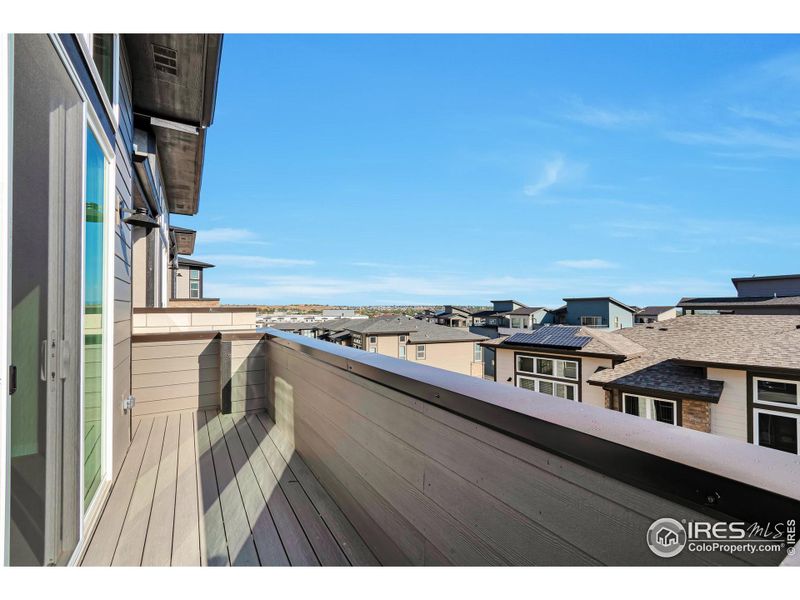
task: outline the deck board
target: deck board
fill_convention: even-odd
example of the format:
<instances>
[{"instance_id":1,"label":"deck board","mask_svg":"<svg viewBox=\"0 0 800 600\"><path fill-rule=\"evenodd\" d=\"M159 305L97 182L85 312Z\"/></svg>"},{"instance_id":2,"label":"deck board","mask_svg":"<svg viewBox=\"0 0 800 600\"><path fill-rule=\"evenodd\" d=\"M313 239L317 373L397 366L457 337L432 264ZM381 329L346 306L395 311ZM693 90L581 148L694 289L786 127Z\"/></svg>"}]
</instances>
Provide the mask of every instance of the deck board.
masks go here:
<instances>
[{"instance_id":1,"label":"deck board","mask_svg":"<svg viewBox=\"0 0 800 600\"><path fill-rule=\"evenodd\" d=\"M163 446L154 495L142 561L142 566L169 566L171 562L173 534L173 527L175 515L175 502L177 478L177 453L179 436L180 414L173 414L167 416Z\"/></svg>"},{"instance_id":2,"label":"deck board","mask_svg":"<svg viewBox=\"0 0 800 600\"><path fill-rule=\"evenodd\" d=\"M319 565L378 564L372 554L316 478L298 456L283 455L270 436L270 422L266 414L218 415L216 411L185 411L147 417L139 422L122 466L80 563L86 565Z\"/></svg>"}]
</instances>

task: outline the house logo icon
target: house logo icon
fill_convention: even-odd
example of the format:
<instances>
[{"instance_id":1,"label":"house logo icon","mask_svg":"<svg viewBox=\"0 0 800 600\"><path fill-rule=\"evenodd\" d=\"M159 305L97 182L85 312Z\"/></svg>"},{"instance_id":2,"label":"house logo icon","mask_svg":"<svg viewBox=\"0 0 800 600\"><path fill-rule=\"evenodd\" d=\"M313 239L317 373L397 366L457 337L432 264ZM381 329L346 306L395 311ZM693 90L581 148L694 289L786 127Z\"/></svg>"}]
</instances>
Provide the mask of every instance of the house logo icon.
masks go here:
<instances>
[{"instance_id":1,"label":"house logo icon","mask_svg":"<svg viewBox=\"0 0 800 600\"><path fill-rule=\"evenodd\" d=\"M686 545L687 537L686 531L683 525L675 519L667 518L663 518L657 520L652 523L647 532L647 543L653 553L662 558L670 558L678 555Z\"/></svg>"}]
</instances>

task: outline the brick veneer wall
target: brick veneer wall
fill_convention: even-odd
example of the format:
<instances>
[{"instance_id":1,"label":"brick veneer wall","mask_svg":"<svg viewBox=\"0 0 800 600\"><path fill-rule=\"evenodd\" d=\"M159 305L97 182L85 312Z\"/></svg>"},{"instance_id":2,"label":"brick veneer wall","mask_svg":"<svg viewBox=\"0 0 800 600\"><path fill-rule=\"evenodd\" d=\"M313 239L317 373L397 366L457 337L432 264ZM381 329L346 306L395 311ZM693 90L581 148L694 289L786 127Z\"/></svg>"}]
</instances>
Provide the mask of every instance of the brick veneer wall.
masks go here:
<instances>
[{"instance_id":1,"label":"brick veneer wall","mask_svg":"<svg viewBox=\"0 0 800 600\"><path fill-rule=\"evenodd\" d=\"M683 399L681 403L682 405L682 426L691 429L708 433L710 432L710 404L707 402Z\"/></svg>"}]
</instances>

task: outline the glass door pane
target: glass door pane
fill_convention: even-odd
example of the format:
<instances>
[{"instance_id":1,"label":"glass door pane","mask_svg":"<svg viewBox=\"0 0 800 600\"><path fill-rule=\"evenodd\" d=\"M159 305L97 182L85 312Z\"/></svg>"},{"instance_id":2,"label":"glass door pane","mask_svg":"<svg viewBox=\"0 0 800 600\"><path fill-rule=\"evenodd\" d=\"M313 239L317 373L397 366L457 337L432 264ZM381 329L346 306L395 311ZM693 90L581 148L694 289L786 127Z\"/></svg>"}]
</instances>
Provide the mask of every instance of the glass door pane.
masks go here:
<instances>
[{"instance_id":1,"label":"glass door pane","mask_svg":"<svg viewBox=\"0 0 800 600\"><path fill-rule=\"evenodd\" d=\"M17 367L17 390L10 398L10 561L12 565L60 564L66 561L77 543L79 517L76 504L78 493L78 443L77 414L79 403L78 362L70 359L78 347L79 311L78 277L80 270L78 227L81 190L83 127L83 109L81 100L49 38L44 35L14 35L14 57L12 279L11 363Z\"/></svg>"},{"instance_id":2,"label":"glass door pane","mask_svg":"<svg viewBox=\"0 0 800 600\"><path fill-rule=\"evenodd\" d=\"M84 293L84 409L83 420L84 442L84 510L92 500L102 478L102 443L103 349L104 281L104 216L106 208L106 158L93 132L87 129L86 167Z\"/></svg>"}]
</instances>

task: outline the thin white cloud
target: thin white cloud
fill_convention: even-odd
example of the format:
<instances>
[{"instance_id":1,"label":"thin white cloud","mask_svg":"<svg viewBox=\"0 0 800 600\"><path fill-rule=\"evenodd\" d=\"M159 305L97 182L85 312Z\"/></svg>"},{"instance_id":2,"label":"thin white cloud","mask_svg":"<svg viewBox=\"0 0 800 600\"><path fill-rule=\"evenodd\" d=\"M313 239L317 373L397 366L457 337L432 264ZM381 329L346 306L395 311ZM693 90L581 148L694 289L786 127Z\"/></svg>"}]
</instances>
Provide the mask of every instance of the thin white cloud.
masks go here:
<instances>
[{"instance_id":1,"label":"thin white cloud","mask_svg":"<svg viewBox=\"0 0 800 600\"><path fill-rule=\"evenodd\" d=\"M241 228L213 228L206 230L199 230L197 233L197 239L198 243L226 243L253 244L267 244L267 242L260 240L258 234L249 229Z\"/></svg>"},{"instance_id":2,"label":"thin white cloud","mask_svg":"<svg viewBox=\"0 0 800 600\"><path fill-rule=\"evenodd\" d=\"M207 261L215 264L244 267L246 268L259 267L309 266L317 264L314 260L303 259L267 257L258 255L220 254L210 254L196 257L200 260Z\"/></svg>"},{"instance_id":3,"label":"thin white cloud","mask_svg":"<svg viewBox=\"0 0 800 600\"><path fill-rule=\"evenodd\" d=\"M566 163L563 157L559 155L552 159L544 163L542 170L536 182L533 184L525 186L524 191L525 195L533 197L539 196L541 193L562 181L566 174Z\"/></svg>"},{"instance_id":4,"label":"thin white cloud","mask_svg":"<svg viewBox=\"0 0 800 600\"><path fill-rule=\"evenodd\" d=\"M800 157L800 137L789 135L783 135L747 127L749 128L726 128L715 132L699 131L675 131L667 132L666 137L672 141L682 144L704 146L712 146L734 148L746 148L752 150L756 150L765 155L792 158Z\"/></svg>"},{"instance_id":5,"label":"thin white cloud","mask_svg":"<svg viewBox=\"0 0 800 600\"><path fill-rule=\"evenodd\" d=\"M572 108L563 116L569 120L585 124L594 127L609 129L618 129L645 124L653 120L652 114L646 111L592 106L585 103L579 99L574 99L572 103Z\"/></svg>"},{"instance_id":6,"label":"thin white cloud","mask_svg":"<svg viewBox=\"0 0 800 600\"><path fill-rule=\"evenodd\" d=\"M617 264L606 260L594 258L596 259L559 260L555 262L555 265L559 267L575 269L608 269L619 268Z\"/></svg>"}]
</instances>

